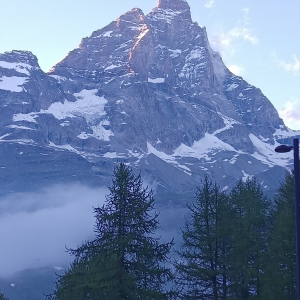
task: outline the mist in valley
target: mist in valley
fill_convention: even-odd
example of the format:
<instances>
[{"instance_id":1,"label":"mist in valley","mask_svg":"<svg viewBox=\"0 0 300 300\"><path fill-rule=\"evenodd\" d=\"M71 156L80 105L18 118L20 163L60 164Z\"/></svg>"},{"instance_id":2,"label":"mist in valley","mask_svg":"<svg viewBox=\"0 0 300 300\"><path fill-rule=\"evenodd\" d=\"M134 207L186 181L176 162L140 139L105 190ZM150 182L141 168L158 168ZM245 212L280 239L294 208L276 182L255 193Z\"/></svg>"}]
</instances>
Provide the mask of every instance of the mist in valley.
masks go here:
<instances>
[{"instance_id":1,"label":"mist in valley","mask_svg":"<svg viewBox=\"0 0 300 300\"><path fill-rule=\"evenodd\" d=\"M49 187L33 193L15 193L0 199L0 238L1 242L0 253L0 278L8 278L20 270L50 266L62 267L66 268L73 259L66 251L66 247L75 248L83 242L94 238L94 227L95 221L93 207L102 206L105 201L105 197L109 192L108 188L92 188L78 184L58 185ZM188 214L185 205L174 205L170 199L163 203L156 203L155 211L159 213L160 227L155 234L161 237L161 242L168 242L174 237L177 246L180 239L180 228L184 222L184 216Z\"/></svg>"}]
</instances>

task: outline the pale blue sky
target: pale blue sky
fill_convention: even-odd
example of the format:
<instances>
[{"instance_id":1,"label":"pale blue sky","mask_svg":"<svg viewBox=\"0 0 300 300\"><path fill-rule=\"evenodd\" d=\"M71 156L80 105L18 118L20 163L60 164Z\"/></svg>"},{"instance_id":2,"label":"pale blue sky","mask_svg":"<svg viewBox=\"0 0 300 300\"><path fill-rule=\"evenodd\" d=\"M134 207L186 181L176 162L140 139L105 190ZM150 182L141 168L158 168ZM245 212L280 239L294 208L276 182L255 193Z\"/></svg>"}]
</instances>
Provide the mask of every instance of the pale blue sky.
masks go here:
<instances>
[{"instance_id":1,"label":"pale blue sky","mask_svg":"<svg viewBox=\"0 0 300 300\"><path fill-rule=\"evenodd\" d=\"M206 27L212 48L220 52L226 65L234 72L242 76L250 83L261 89L279 111L288 126L294 129L300 129L300 17L300 0L279 1L243 0L188 0L191 7L193 20ZM0 53L12 50L28 50L33 52L38 58L41 67L45 72L66 56L68 52L77 47L83 37L89 36L92 32L105 26L125 12L135 7L141 8L146 15L157 4L158 0L112 0L108 1L98 0L0 0Z\"/></svg>"}]
</instances>

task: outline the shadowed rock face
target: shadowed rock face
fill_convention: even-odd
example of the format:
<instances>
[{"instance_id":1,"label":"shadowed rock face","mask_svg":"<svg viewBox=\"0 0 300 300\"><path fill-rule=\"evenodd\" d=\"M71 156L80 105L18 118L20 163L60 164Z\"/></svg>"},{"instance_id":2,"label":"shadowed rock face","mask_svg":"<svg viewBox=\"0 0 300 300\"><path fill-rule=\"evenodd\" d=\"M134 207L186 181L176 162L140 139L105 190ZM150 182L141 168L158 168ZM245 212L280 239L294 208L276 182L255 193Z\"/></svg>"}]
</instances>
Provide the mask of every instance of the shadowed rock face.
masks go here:
<instances>
[{"instance_id":1,"label":"shadowed rock face","mask_svg":"<svg viewBox=\"0 0 300 300\"><path fill-rule=\"evenodd\" d=\"M188 1L182 0L173 0L175 1L169 0L159 0L158 3L157 7L163 9L168 9L176 11L188 11L190 17L190 8L187 2ZM190 19L189 17L190 21L191 21L191 16Z\"/></svg>"},{"instance_id":2,"label":"shadowed rock face","mask_svg":"<svg viewBox=\"0 0 300 300\"><path fill-rule=\"evenodd\" d=\"M183 0L160 0L157 6L146 17L138 7L133 9L103 28L92 33L90 37L83 39L78 48L73 50L47 74L41 71L35 56L29 52L21 51L8 52L0 55L0 91L1 119L0 145L2 173L0 177L0 183L3 192L31 189L57 182L77 181L92 184L108 184L115 163L122 160L141 170L144 178L160 193L190 193L207 172L223 187L230 189L237 179L258 176L266 190L274 189L290 164L292 157L288 155L279 157L273 151L277 142L288 141L298 134L287 129L273 106L261 91L230 72L223 63L220 55L210 48L205 28L192 21L188 3Z\"/></svg>"}]
</instances>

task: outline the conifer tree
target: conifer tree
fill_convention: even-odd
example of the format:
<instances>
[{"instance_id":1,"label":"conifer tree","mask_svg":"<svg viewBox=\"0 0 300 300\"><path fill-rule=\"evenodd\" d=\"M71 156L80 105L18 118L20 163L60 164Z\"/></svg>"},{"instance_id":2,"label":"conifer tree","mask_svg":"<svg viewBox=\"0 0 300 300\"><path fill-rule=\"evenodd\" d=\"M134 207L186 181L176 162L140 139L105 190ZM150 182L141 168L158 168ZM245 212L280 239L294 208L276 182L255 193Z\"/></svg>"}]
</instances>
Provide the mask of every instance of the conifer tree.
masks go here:
<instances>
[{"instance_id":1,"label":"conifer tree","mask_svg":"<svg viewBox=\"0 0 300 300\"><path fill-rule=\"evenodd\" d=\"M0 292L0 300L9 300L9 299L5 297L3 293Z\"/></svg>"},{"instance_id":2,"label":"conifer tree","mask_svg":"<svg viewBox=\"0 0 300 300\"><path fill-rule=\"evenodd\" d=\"M262 279L264 255L267 245L267 239L269 234L270 224L270 218L269 214L270 202L264 194L257 180L248 178L246 182L239 180L230 193L230 202L235 212L232 235L233 241L233 250L232 271L231 276L233 283L230 294L233 299L243 300L246 299L261 299L262 285Z\"/></svg>"},{"instance_id":3,"label":"conifer tree","mask_svg":"<svg viewBox=\"0 0 300 300\"><path fill-rule=\"evenodd\" d=\"M264 275L265 282L264 289L264 299L281 300L296 300L296 256L295 233L295 214L294 191L294 177L289 173L287 173L285 179L281 184L275 199L275 206L272 213L273 227L270 237L268 251L266 258L266 271Z\"/></svg>"},{"instance_id":4,"label":"conifer tree","mask_svg":"<svg viewBox=\"0 0 300 300\"><path fill-rule=\"evenodd\" d=\"M187 219L184 227L182 231L183 242L178 253L179 258L175 264L177 272L177 283L179 287L181 299L203 299L210 300L227 299L230 280L228 273L230 266L232 246L231 234L232 218L232 211L229 205L227 196L221 192L218 186L205 177L201 186L197 188L196 201L188 207L190 211L190 219Z\"/></svg>"},{"instance_id":5,"label":"conifer tree","mask_svg":"<svg viewBox=\"0 0 300 300\"><path fill-rule=\"evenodd\" d=\"M159 225L157 213L153 213L154 205L153 193L146 188L143 188L141 176L135 176L130 168L122 163L114 169L114 176L109 194L106 198L106 202L103 206L94 209L96 220L95 232L96 236L93 241L87 242L77 249L69 251L74 255L75 259L68 272L57 280L55 293L47 298L49 299L68 300L102 299L111 300L128 300L143 299L147 300L168 299L171 295L166 290L165 284L172 279L172 271L164 265L174 241L164 244L159 242L159 238L152 236Z\"/></svg>"}]
</instances>

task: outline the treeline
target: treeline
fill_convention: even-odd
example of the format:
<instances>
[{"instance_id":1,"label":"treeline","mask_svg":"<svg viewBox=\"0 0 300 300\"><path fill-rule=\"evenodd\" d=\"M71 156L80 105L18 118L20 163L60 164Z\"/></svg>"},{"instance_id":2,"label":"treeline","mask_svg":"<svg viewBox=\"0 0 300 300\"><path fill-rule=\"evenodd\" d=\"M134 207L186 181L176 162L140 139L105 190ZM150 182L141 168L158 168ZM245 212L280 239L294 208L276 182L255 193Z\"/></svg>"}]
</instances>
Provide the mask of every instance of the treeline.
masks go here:
<instances>
[{"instance_id":1,"label":"treeline","mask_svg":"<svg viewBox=\"0 0 300 300\"><path fill-rule=\"evenodd\" d=\"M0 290L0 300L9 300L9 299L5 297L3 293L2 294Z\"/></svg>"},{"instance_id":2,"label":"treeline","mask_svg":"<svg viewBox=\"0 0 300 300\"><path fill-rule=\"evenodd\" d=\"M85 242L76 249L69 249L70 254L74 255L74 260L66 274L57 278L54 294L46 296L48 300L153 300L157 299L212 300L228 299L233 300L253 299L258 300L296 300L296 275L293 176L288 173L277 194L275 200L271 202L264 194L259 183L254 179L249 179L245 182L239 181L228 195L221 191L217 184L211 181L206 177L198 188L194 203L188 205L189 213L182 231L182 242L175 247L171 237L169 243L163 243L154 234L159 227L158 214L154 212L154 202L153 193L143 186L140 175L135 176L130 168L122 163L114 169L114 177L105 204L101 207L94 208L96 221L94 240Z\"/></svg>"},{"instance_id":3,"label":"treeline","mask_svg":"<svg viewBox=\"0 0 300 300\"><path fill-rule=\"evenodd\" d=\"M175 281L178 288L179 299L229 299L242 300L246 299L265 300L289 300L296 299L296 271L295 238L294 199L293 177L288 174L281 185L273 203L264 195L259 184L256 179L249 179L245 182L239 180L229 195L225 195L216 184L205 178L201 186L197 189L196 200L189 208L191 218L187 220L182 232L183 241L180 248L177 252L178 259L175 263L176 272Z\"/></svg>"}]
</instances>

